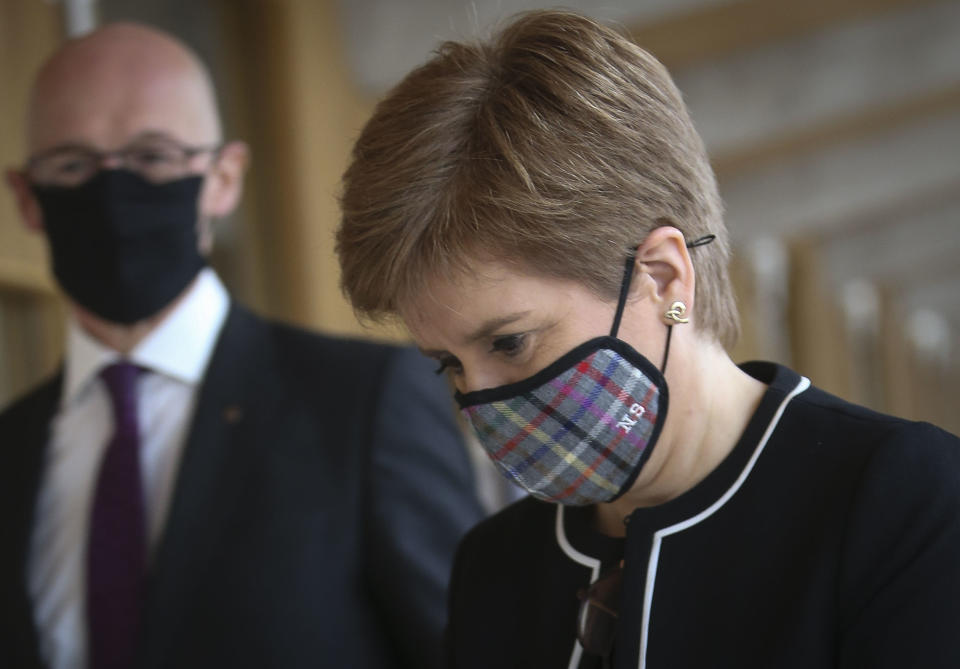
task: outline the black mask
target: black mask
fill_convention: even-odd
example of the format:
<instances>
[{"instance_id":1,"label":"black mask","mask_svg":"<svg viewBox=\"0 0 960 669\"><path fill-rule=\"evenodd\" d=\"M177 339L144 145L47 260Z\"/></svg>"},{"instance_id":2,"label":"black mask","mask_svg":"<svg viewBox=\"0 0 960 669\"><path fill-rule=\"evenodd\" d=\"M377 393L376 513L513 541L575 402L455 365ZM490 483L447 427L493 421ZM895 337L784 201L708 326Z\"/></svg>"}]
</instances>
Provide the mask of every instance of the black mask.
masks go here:
<instances>
[{"instance_id":1,"label":"black mask","mask_svg":"<svg viewBox=\"0 0 960 669\"><path fill-rule=\"evenodd\" d=\"M195 175L157 185L130 171L119 169L101 171L88 181L76 187L32 186L41 209L51 252L54 274L63 290L78 304L104 319L117 323L130 324L156 314L175 299L193 280L206 262L198 250L197 211L199 194L203 183L203 175Z\"/></svg>"}]
</instances>

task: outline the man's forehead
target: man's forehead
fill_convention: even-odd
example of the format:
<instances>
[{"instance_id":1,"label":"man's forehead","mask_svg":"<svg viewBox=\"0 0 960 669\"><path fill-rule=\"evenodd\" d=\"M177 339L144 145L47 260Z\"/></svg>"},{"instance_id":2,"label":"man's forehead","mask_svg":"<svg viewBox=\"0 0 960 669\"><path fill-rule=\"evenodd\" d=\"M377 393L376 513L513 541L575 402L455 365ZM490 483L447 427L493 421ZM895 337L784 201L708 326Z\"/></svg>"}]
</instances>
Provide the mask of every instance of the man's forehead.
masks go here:
<instances>
[{"instance_id":1,"label":"man's forehead","mask_svg":"<svg viewBox=\"0 0 960 669\"><path fill-rule=\"evenodd\" d=\"M101 43L69 45L51 59L38 78L32 95L29 133L32 153L64 143L83 143L104 150L121 147L137 135L148 131L161 132L187 143L209 143L219 139L219 127L214 96L205 72L188 52L180 52L162 39L148 39L140 45L114 37Z\"/></svg>"},{"instance_id":2,"label":"man's forehead","mask_svg":"<svg viewBox=\"0 0 960 669\"><path fill-rule=\"evenodd\" d=\"M86 90L77 85L65 86L49 95L38 99L31 115L31 146L34 151L40 151L62 143L80 143L107 150L124 145L139 135L150 133L162 133L186 143L208 143L216 139L217 130L208 110L198 99L191 87L155 80L147 84L130 85L124 88L117 85L106 88L96 87Z\"/></svg>"}]
</instances>

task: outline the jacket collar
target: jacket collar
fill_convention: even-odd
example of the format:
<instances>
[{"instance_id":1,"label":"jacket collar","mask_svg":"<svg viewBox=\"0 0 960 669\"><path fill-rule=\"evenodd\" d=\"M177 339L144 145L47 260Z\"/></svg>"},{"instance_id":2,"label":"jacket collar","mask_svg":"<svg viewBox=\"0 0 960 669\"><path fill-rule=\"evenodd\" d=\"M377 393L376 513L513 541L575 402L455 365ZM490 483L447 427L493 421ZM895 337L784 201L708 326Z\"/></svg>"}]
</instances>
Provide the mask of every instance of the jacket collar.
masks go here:
<instances>
[{"instance_id":1,"label":"jacket collar","mask_svg":"<svg viewBox=\"0 0 960 669\"><path fill-rule=\"evenodd\" d=\"M271 443L268 427L277 423L271 419L282 403L282 394L275 380L274 349L267 325L236 305L232 305L199 392L194 420L184 449L171 507L149 576L144 628L146 636L141 647L141 667L167 667L164 653L176 645L179 629L187 617L184 611L214 558L224 530L231 526L249 476L262 457L261 450Z\"/></svg>"}]
</instances>

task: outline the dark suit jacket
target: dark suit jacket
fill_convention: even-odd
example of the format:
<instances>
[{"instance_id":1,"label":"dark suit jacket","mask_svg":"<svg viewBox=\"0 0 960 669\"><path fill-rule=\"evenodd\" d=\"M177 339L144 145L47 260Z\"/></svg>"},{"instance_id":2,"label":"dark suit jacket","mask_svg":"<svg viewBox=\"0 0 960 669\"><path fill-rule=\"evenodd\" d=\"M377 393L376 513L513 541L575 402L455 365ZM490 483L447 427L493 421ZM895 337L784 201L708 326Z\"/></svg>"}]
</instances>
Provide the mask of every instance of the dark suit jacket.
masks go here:
<instances>
[{"instance_id":1,"label":"dark suit jacket","mask_svg":"<svg viewBox=\"0 0 960 669\"><path fill-rule=\"evenodd\" d=\"M262 320L233 305L208 368L185 449L165 531L150 570L140 658L142 668L432 667L438 664L449 566L457 540L480 516L469 463L453 418L448 389L425 369L426 359L409 349L322 337ZM40 667L38 640L26 585L29 536L50 424L60 396L61 379L56 377L0 414L0 667Z\"/></svg>"}]
</instances>

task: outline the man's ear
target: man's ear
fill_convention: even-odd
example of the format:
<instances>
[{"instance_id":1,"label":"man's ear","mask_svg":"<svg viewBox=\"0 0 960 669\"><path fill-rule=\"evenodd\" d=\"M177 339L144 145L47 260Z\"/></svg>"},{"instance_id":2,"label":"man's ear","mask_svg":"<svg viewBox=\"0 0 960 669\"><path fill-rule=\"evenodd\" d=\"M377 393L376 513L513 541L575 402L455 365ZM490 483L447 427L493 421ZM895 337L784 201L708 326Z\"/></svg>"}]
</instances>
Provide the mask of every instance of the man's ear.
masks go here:
<instances>
[{"instance_id":1,"label":"man's ear","mask_svg":"<svg viewBox=\"0 0 960 669\"><path fill-rule=\"evenodd\" d=\"M244 177L249 159L249 150L246 144L240 141L231 141L224 145L218 153L217 159L210 171L200 202L200 214L202 218L211 219L221 218L229 214L236 208L242 194Z\"/></svg>"},{"instance_id":2,"label":"man's ear","mask_svg":"<svg viewBox=\"0 0 960 669\"><path fill-rule=\"evenodd\" d=\"M654 228L637 250L635 276L630 291L638 290L662 304L669 305L678 300L683 301L688 309L693 307L695 287L695 273L682 232L673 226L663 226Z\"/></svg>"},{"instance_id":3,"label":"man's ear","mask_svg":"<svg viewBox=\"0 0 960 669\"><path fill-rule=\"evenodd\" d=\"M27 177L20 171L13 169L8 169L5 173L7 184L14 196L22 220L28 229L41 233L44 229L42 212L29 184Z\"/></svg>"}]
</instances>

